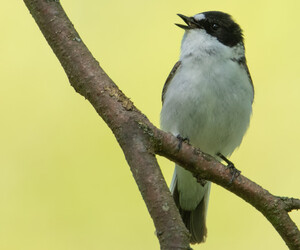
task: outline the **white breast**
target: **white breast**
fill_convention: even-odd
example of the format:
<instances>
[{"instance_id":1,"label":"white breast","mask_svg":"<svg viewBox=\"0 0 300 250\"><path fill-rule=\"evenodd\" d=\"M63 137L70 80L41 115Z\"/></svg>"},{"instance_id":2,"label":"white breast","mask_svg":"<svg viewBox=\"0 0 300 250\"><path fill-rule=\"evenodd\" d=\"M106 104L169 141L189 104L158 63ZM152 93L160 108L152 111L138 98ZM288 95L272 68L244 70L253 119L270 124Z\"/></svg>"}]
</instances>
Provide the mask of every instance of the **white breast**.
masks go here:
<instances>
[{"instance_id":1,"label":"white breast","mask_svg":"<svg viewBox=\"0 0 300 250\"><path fill-rule=\"evenodd\" d=\"M232 60L232 56L239 56L244 52L223 45L211 37L207 38L206 33L200 34L198 32L184 37L182 45L181 63L165 94L164 101L161 113L161 126L163 130L168 131L174 134L189 138L191 143L207 153L214 155L219 152L225 155L230 155L240 144L249 124L251 114L252 110L253 90L246 71L237 62Z\"/></svg>"}]
</instances>

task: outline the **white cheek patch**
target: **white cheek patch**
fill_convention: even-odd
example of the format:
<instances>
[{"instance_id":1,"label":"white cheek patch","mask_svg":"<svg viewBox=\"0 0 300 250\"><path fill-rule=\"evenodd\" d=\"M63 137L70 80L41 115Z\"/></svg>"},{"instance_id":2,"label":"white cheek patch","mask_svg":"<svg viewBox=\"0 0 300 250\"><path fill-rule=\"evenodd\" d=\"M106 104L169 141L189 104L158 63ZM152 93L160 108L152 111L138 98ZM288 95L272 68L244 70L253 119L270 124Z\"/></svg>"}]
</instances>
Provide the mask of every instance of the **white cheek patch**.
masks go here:
<instances>
[{"instance_id":1,"label":"white cheek patch","mask_svg":"<svg viewBox=\"0 0 300 250\"><path fill-rule=\"evenodd\" d=\"M197 13L194 17L195 20L198 21L205 19L205 15L202 13L198 14Z\"/></svg>"}]
</instances>

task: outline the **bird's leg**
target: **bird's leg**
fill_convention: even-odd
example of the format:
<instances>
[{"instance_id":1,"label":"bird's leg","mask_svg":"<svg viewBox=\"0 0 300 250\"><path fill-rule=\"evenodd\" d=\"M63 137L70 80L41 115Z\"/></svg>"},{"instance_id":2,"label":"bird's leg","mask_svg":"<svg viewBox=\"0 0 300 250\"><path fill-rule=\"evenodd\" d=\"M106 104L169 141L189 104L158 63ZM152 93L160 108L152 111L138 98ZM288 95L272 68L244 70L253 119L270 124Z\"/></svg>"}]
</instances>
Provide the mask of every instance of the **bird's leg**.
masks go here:
<instances>
[{"instance_id":1,"label":"bird's leg","mask_svg":"<svg viewBox=\"0 0 300 250\"><path fill-rule=\"evenodd\" d=\"M188 137L183 137L179 134L178 133L177 138L179 141L179 143L177 147L177 149L179 152L182 146L183 141L184 142L189 144L189 142L190 142Z\"/></svg>"},{"instance_id":2,"label":"bird's leg","mask_svg":"<svg viewBox=\"0 0 300 250\"><path fill-rule=\"evenodd\" d=\"M232 173L232 177L229 183L229 184L233 184L232 183L236 177L237 178L240 175L241 171L237 169L231 161L226 158L223 154L219 153L217 153L218 158L219 157L223 160L228 164L227 166L230 170L231 175Z\"/></svg>"}]
</instances>

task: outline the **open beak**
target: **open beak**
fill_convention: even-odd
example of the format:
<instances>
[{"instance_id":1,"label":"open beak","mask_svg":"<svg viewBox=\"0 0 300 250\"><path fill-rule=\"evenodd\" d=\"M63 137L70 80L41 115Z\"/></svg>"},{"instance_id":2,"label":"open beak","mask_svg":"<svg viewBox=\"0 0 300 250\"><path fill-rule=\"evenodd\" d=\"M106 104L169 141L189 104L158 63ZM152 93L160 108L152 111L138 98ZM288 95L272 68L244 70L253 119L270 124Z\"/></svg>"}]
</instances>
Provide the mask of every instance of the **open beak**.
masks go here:
<instances>
[{"instance_id":1,"label":"open beak","mask_svg":"<svg viewBox=\"0 0 300 250\"><path fill-rule=\"evenodd\" d=\"M180 14L176 14L188 25L178 24L176 22L175 26L176 25L181 28L185 30L192 29L192 28L196 28L197 26L197 25L193 17L188 17L184 15Z\"/></svg>"}]
</instances>

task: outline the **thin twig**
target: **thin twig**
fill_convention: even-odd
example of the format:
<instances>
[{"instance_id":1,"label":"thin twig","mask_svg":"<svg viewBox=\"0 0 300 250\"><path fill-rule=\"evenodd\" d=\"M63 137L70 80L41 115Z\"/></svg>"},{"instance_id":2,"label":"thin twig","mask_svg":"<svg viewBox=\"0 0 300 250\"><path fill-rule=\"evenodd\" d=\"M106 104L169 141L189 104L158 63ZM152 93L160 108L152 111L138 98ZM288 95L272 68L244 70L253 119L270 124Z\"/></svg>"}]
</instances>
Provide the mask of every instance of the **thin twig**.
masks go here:
<instances>
[{"instance_id":1,"label":"thin twig","mask_svg":"<svg viewBox=\"0 0 300 250\"><path fill-rule=\"evenodd\" d=\"M293 210L299 210L300 208L300 200L298 199L286 197L277 197L279 198L284 202L286 206L285 209L287 212L291 212Z\"/></svg>"}]
</instances>

